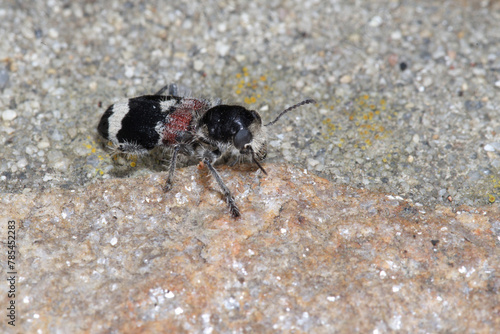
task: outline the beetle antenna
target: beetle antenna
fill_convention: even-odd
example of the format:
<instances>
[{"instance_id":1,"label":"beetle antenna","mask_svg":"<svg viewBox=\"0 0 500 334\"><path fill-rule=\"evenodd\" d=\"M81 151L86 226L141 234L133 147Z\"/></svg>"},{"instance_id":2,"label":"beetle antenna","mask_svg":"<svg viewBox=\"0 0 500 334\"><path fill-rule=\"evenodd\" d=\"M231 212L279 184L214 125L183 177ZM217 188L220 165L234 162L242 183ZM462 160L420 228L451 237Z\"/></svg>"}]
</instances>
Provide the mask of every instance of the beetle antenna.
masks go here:
<instances>
[{"instance_id":1,"label":"beetle antenna","mask_svg":"<svg viewBox=\"0 0 500 334\"><path fill-rule=\"evenodd\" d=\"M316 101L312 99L307 99L290 107L282 111L276 118L276 119L271 122L268 123L264 126L269 126L274 124L285 114L290 111L303 105L312 103L316 103Z\"/></svg>"}]
</instances>

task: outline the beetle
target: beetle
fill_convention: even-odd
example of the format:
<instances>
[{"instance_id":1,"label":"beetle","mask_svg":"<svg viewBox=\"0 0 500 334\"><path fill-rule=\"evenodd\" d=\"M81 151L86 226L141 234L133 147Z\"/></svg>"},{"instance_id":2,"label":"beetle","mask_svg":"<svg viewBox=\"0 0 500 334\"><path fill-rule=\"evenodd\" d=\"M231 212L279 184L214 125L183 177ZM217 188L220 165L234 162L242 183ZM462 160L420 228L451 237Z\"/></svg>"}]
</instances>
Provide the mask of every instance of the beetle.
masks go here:
<instances>
[{"instance_id":1,"label":"beetle","mask_svg":"<svg viewBox=\"0 0 500 334\"><path fill-rule=\"evenodd\" d=\"M178 96L176 84L172 84L164 87L153 95L144 95L119 102L109 106L102 116L97 129L99 134L105 139L112 142L116 152L130 154L142 155L159 146L172 150L167 180L163 189L166 192L172 189L176 166L179 154L191 157L196 157L205 164L221 189L233 218L241 215L230 191L213 165L227 158L231 160L232 166L239 161L249 160L256 164L263 173L268 175L260 163L267 155L267 127L273 125L286 113L305 104L316 103L311 99L307 99L284 110L271 122L264 125L258 112L238 105L229 105L211 102L207 100Z\"/></svg>"}]
</instances>

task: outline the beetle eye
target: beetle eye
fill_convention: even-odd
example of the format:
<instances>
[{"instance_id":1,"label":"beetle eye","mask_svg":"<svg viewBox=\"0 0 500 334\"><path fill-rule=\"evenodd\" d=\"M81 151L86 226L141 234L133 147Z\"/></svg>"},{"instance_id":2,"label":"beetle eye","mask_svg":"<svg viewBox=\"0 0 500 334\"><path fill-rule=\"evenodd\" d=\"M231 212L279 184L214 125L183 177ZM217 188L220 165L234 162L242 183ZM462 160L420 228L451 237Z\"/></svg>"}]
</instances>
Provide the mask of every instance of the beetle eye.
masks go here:
<instances>
[{"instance_id":1,"label":"beetle eye","mask_svg":"<svg viewBox=\"0 0 500 334\"><path fill-rule=\"evenodd\" d=\"M252 139L252 135L250 131L248 129L244 128L238 131L234 137L233 143L236 148L241 151L245 146L246 144L250 143Z\"/></svg>"}]
</instances>

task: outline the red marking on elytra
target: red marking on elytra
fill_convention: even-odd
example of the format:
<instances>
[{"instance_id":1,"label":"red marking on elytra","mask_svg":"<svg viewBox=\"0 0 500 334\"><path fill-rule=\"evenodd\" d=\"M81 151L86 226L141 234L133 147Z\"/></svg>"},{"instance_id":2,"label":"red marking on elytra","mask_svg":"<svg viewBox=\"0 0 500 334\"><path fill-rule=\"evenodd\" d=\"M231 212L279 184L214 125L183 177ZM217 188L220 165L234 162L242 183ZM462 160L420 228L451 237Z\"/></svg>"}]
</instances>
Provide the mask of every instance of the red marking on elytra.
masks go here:
<instances>
[{"instance_id":1,"label":"red marking on elytra","mask_svg":"<svg viewBox=\"0 0 500 334\"><path fill-rule=\"evenodd\" d=\"M163 135L163 141L164 143L172 145L177 143L177 136L183 132L187 131L193 116L189 110L184 109L182 110L178 110L168 116L169 123L165 124L165 129Z\"/></svg>"},{"instance_id":2,"label":"red marking on elytra","mask_svg":"<svg viewBox=\"0 0 500 334\"><path fill-rule=\"evenodd\" d=\"M177 107L175 111L168 115L167 122L165 125L165 129L163 133L163 143L166 145L173 145L177 144L179 135L182 135L182 133L190 130L189 128L193 118L195 114L199 115L205 110L209 108L209 104L204 101L196 99L186 99L188 98L182 100L181 105Z\"/></svg>"},{"instance_id":3,"label":"red marking on elytra","mask_svg":"<svg viewBox=\"0 0 500 334\"><path fill-rule=\"evenodd\" d=\"M199 114L202 111L210 107L210 106L206 101L195 99L190 99L187 98L183 99L182 104L179 108L180 109L185 109L197 111L195 112Z\"/></svg>"}]
</instances>

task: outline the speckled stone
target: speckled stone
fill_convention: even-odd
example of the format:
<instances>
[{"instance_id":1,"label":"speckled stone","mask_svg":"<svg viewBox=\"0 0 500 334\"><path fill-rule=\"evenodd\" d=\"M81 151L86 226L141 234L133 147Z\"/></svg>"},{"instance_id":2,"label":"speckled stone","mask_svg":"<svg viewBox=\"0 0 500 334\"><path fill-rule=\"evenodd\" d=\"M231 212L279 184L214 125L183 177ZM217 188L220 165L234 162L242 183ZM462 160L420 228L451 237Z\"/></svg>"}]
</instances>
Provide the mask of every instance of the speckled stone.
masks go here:
<instances>
[{"instance_id":1,"label":"speckled stone","mask_svg":"<svg viewBox=\"0 0 500 334\"><path fill-rule=\"evenodd\" d=\"M0 10L0 211L2 243L6 238L6 220L18 221L19 260L18 333L255 332L328 333L445 332L500 333L499 280L500 116L500 1L400 1L338 0L246 1L242 0L110 1L39 0L35 1L3 1ZM194 167L179 170L174 189L168 195L161 192L168 156L112 157L98 138L96 126L107 107L121 99L152 93L169 83L179 84L179 94L237 104L259 111L264 122L271 121L284 108L309 97L319 102L293 110L269 129L267 178L250 166L219 167L243 213L242 219L232 219L218 189L205 170ZM7 284L0 284L0 309L6 310ZM12 332L0 310L0 333ZM6 262L4 247L0 252L0 268L4 274ZM322 174L325 180L305 173L303 168Z\"/></svg>"},{"instance_id":2,"label":"speckled stone","mask_svg":"<svg viewBox=\"0 0 500 334\"><path fill-rule=\"evenodd\" d=\"M1 196L2 236L8 219L17 220L19 264L18 332L31 333L110 333L163 333L304 332L321 333L344 332L469 332L486 333L500 331L500 277L500 211L497 206L477 208L461 207L454 209L439 206L434 210L399 197L341 186L291 166L267 164L268 177L251 166L218 167L242 210L242 218L232 219L219 191L206 170L194 166L178 170L174 187L169 194L160 189L166 173L154 173L146 176L105 180L74 190L57 189ZM6 305L6 284L1 284L0 305ZM1 320L0 331L7 332L6 321ZM6 263L6 254L2 251L0 261Z\"/></svg>"},{"instance_id":3,"label":"speckled stone","mask_svg":"<svg viewBox=\"0 0 500 334\"><path fill-rule=\"evenodd\" d=\"M500 142L500 73L500 16L500 1L448 1L437 4L433 1L305 0L298 1L190 0L136 2L115 0L95 1L40 0L31 6L19 1L4 1L0 7L0 135L0 193L21 193L32 189L58 187L75 188L113 174L113 161L98 144L96 127L107 106L120 100L157 91L165 84L174 83L188 88L186 95L237 104L259 111L265 123L272 120L281 110L306 98L314 98L319 104L297 109L284 117L269 131L273 149L268 152L268 162L293 164L319 173L327 179L347 185L400 195L429 206L451 204L438 193L443 189L454 196L452 205L482 206L500 199L500 150L491 151L491 144Z\"/></svg>"}]
</instances>

